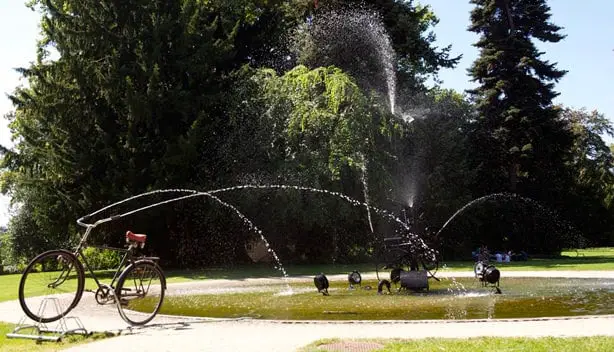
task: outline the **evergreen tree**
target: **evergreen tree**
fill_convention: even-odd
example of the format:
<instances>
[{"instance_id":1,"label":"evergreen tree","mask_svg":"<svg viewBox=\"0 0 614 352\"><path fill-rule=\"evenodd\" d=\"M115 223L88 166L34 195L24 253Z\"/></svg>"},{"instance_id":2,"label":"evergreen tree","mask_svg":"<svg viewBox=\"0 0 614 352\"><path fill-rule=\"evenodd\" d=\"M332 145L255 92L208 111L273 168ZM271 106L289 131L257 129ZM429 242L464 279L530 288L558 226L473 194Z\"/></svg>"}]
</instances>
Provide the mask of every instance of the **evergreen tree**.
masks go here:
<instances>
[{"instance_id":1,"label":"evergreen tree","mask_svg":"<svg viewBox=\"0 0 614 352\"><path fill-rule=\"evenodd\" d=\"M480 48L480 55L469 70L470 76L480 85L469 92L474 100L480 116L475 123L473 134L474 158L478 172L477 181L480 192L512 191L543 200L554 199L553 195L564 190L564 183L555 181L564 178L562 168L571 144L571 136L568 126L560 117L560 112L551 102L559 94L554 91L554 85L566 72L555 68L556 64L541 58L542 54L536 47L532 40L555 43L565 38L559 32L562 28L550 22L550 9L545 0L470 0L475 6L471 14L471 24L468 30L482 35L475 46Z\"/></svg>"},{"instance_id":2,"label":"evergreen tree","mask_svg":"<svg viewBox=\"0 0 614 352\"><path fill-rule=\"evenodd\" d=\"M564 215L575 222L583 231L591 245L609 245L614 237L613 227L614 221L612 189L614 189L614 156L606 143L601 136L614 136L614 125L602 114L596 111L576 110L567 108L562 111L563 118L571 124L574 140L571 159L568 163L568 169L575 182L569 190L567 204L582 204L581 207L570 207Z\"/></svg>"}]
</instances>

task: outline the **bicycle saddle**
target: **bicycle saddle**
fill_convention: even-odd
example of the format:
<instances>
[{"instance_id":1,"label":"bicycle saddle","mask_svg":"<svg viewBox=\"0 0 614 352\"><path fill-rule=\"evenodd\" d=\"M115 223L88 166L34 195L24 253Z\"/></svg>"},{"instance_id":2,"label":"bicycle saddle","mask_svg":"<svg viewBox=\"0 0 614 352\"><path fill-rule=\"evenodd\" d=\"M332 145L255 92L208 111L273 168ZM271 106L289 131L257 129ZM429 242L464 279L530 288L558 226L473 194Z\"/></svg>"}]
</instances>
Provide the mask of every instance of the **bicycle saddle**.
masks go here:
<instances>
[{"instance_id":1,"label":"bicycle saddle","mask_svg":"<svg viewBox=\"0 0 614 352\"><path fill-rule=\"evenodd\" d=\"M126 234L126 240L128 241L132 241L140 243L145 243L147 236L146 234L134 234L133 232L129 231L127 231Z\"/></svg>"}]
</instances>

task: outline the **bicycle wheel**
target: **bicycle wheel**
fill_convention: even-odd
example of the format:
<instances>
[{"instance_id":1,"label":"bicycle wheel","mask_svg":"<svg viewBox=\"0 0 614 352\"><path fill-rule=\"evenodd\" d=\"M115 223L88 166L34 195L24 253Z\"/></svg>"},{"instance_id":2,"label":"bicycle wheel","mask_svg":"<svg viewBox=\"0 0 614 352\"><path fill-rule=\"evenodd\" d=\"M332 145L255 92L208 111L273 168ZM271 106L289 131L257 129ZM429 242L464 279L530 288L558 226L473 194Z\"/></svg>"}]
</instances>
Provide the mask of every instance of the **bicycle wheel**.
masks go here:
<instances>
[{"instance_id":1,"label":"bicycle wheel","mask_svg":"<svg viewBox=\"0 0 614 352\"><path fill-rule=\"evenodd\" d=\"M140 260L128 266L119 277L116 289L116 294L119 301L118 309L121 316L125 321L132 325L142 325L147 323L153 319L160 309L164 298L164 291L166 287L165 277L160 268L156 263L148 260Z\"/></svg>"},{"instance_id":2,"label":"bicycle wheel","mask_svg":"<svg viewBox=\"0 0 614 352\"><path fill-rule=\"evenodd\" d=\"M436 255L435 258L427 257L428 258L423 258L422 257L421 262L423 269L427 271L429 278L432 278L438 281L440 281L435 275L437 272L439 268L439 259Z\"/></svg>"},{"instance_id":3,"label":"bicycle wheel","mask_svg":"<svg viewBox=\"0 0 614 352\"><path fill-rule=\"evenodd\" d=\"M30 318L38 322L47 323L55 321L63 317L77 305L83 294L85 276L83 266L73 254L64 250L52 250L43 253L34 258L27 266L21 278L19 288L19 302L25 314Z\"/></svg>"},{"instance_id":4,"label":"bicycle wheel","mask_svg":"<svg viewBox=\"0 0 614 352\"><path fill-rule=\"evenodd\" d=\"M392 249L382 250L379 254L376 260L376 274L378 281L382 279L390 279L392 283L398 283L399 279L399 274L398 270L407 271L411 270L411 259L406 250L399 248L390 248ZM385 273L386 271L390 275L383 275L380 279L380 273Z\"/></svg>"},{"instance_id":5,"label":"bicycle wheel","mask_svg":"<svg viewBox=\"0 0 614 352\"><path fill-rule=\"evenodd\" d=\"M476 277L477 277L481 276L486 268L487 264L481 261L478 261L474 266L474 273Z\"/></svg>"}]
</instances>

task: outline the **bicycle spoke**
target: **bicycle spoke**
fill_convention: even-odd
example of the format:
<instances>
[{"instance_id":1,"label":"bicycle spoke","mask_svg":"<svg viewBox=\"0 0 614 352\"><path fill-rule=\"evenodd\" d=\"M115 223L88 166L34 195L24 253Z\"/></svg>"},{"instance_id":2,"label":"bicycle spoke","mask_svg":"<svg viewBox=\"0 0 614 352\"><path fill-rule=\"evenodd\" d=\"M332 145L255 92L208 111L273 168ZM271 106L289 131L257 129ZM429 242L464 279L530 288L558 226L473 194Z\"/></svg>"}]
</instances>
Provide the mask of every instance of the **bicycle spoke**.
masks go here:
<instances>
[{"instance_id":1,"label":"bicycle spoke","mask_svg":"<svg viewBox=\"0 0 614 352\"><path fill-rule=\"evenodd\" d=\"M84 280L84 274L81 266L77 265L76 258L67 252L57 251L50 251L37 256L27 267L20 281L19 296L20 303L27 316L36 321L49 322L59 319L76 306L82 295Z\"/></svg>"},{"instance_id":2,"label":"bicycle spoke","mask_svg":"<svg viewBox=\"0 0 614 352\"><path fill-rule=\"evenodd\" d=\"M128 268L121 276L118 285L118 294L120 298L120 315L129 323L135 325L145 324L155 316L160 308L164 296L163 283L163 275L159 269L151 262L144 261L138 262Z\"/></svg>"}]
</instances>

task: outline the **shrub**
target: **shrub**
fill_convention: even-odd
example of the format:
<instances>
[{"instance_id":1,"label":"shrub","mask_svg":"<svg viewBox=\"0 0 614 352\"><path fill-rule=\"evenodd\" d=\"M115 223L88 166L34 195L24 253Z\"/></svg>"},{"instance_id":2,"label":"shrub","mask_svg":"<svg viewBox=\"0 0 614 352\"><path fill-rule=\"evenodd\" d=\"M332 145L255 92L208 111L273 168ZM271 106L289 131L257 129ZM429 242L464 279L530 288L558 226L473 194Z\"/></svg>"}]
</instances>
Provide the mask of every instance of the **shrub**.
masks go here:
<instances>
[{"instance_id":1,"label":"shrub","mask_svg":"<svg viewBox=\"0 0 614 352\"><path fill-rule=\"evenodd\" d=\"M93 270L110 269L115 269L119 265L121 258L121 254L119 251L106 249L102 249L91 247L87 247L83 252L86 259L87 263Z\"/></svg>"}]
</instances>

